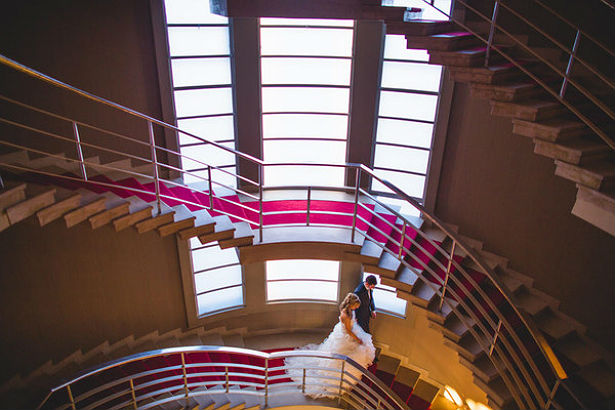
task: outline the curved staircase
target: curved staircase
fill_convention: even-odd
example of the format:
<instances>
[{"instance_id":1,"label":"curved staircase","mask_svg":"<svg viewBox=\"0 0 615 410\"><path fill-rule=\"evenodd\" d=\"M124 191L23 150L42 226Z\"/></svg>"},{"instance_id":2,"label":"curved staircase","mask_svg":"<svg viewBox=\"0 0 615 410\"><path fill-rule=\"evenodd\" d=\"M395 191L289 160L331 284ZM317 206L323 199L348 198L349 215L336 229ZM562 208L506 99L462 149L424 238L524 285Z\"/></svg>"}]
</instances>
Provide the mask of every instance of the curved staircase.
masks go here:
<instances>
[{"instance_id":1,"label":"curved staircase","mask_svg":"<svg viewBox=\"0 0 615 410\"><path fill-rule=\"evenodd\" d=\"M475 97L489 100L492 115L511 118L514 134L532 138L535 146L534 153L554 159L556 175L574 182L578 190L575 204L571 213L615 236L615 159L612 127L614 116L612 109L615 96L615 82L608 64L612 64L613 45L605 46L566 20L565 29L582 37L582 46L599 55L600 59L587 53L577 56L571 44L561 44L557 39L570 33L548 32L551 25L560 18L556 11L545 16L543 21L528 22L520 19L516 7L524 7L497 2L461 1L456 3L457 10L450 13L454 21L399 21L385 19L387 34L405 34L408 49L426 49L429 54L429 63L446 66L454 82L467 84ZM604 8L604 14L614 15L612 8ZM537 0L533 2L540 5L543 1Z\"/></svg>"}]
</instances>

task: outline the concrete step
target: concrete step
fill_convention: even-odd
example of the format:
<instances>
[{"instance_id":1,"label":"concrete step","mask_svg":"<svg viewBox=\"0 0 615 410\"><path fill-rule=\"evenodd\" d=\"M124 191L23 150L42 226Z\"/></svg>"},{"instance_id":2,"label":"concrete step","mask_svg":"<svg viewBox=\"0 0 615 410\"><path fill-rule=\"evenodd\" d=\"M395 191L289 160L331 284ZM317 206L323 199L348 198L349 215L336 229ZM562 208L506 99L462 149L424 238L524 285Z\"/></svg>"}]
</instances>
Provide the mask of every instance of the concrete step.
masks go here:
<instances>
[{"instance_id":1,"label":"concrete step","mask_svg":"<svg viewBox=\"0 0 615 410\"><path fill-rule=\"evenodd\" d=\"M577 185L578 190L576 200L572 210L572 214L588 222L615 237L615 196L613 192L605 193L580 185Z\"/></svg>"},{"instance_id":2,"label":"concrete step","mask_svg":"<svg viewBox=\"0 0 615 410\"><path fill-rule=\"evenodd\" d=\"M530 99L517 102L491 101L491 115L498 116L507 117L529 121L539 121L553 118L566 113L567 108L557 101L538 99Z\"/></svg>"},{"instance_id":3,"label":"concrete step","mask_svg":"<svg viewBox=\"0 0 615 410\"><path fill-rule=\"evenodd\" d=\"M254 233L249 223L243 221L234 223L234 229L232 238L224 239L219 239L219 244L220 248L225 249L233 247L249 246L252 245L254 238Z\"/></svg>"},{"instance_id":4,"label":"concrete step","mask_svg":"<svg viewBox=\"0 0 615 410\"><path fill-rule=\"evenodd\" d=\"M461 31L457 32L442 33L426 36L420 36L406 35L408 49L422 49L441 51L455 50L470 47L476 46L481 42L470 33Z\"/></svg>"},{"instance_id":5,"label":"concrete step","mask_svg":"<svg viewBox=\"0 0 615 410\"><path fill-rule=\"evenodd\" d=\"M566 118L554 118L542 121L531 121L513 118L513 133L524 136L555 142L563 141L582 136L587 135L588 131L588 127L579 120Z\"/></svg>"},{"instance_id":6,"label":"concrete step","mask_svg":"<svg viewBox=\"0 0 615 410\"><path fill-rule=\"evenodd\" d=\"M555 175L568 179L588 188L604 192L611 192L615 187L615 169L612 162L605 159L600 159L581 165L573 165L562 161L556 160L556 166Z\"/></svg>"},{"instance_id":7,"label":"concrete step","mask_svg":"<svg viewBox=\"0 0 615 410\"><path fill-rule=\"evenodd\" d=\"M11 206L6 208L5 212L9 223L12 225L17 223L33 215L40 210L50 206L55 203L56 188L45 188L44 191L33 196L29 196L26 191L26 199Z\"/></svg>"},{"instance_id":8,"label":"concrete step","mask_svg":"<svg viewBox=\"0 0 615 410\"><path fill-rule=\"evenodd\" d=\"M213 218L215 222L214 231L210 233L202 235L198 237L202 244L206 244L210 242L224 240L233 238L236 227L231 221L229 217L225 215L221 215Z\"/></svg>"},{"instance_id":9,"label":"concrete step","mask_svg":"<svg viewBox=\"0 0 615 410\"><path fill-rule=\"evenodd\" d=\"M157 230L160 236L163 237L176 233L182 230L193 228L196 217L193 214L187 207L188 206L182 204L177 206L173 207L174 212L172 222L159 226Z\"/></svg>"},{"instance_id":10,"label":"concrete step","mask_svg":"<svg viewBox=\"0 0 615 410\"><path fill-rule=\"evenodd\" d=\"M532 82L528 81L522 79L522 80L501 84L491 84L471 83L471 95L480 98L505 102L514 102L535 97L544 93L541 87Z\"/></svg>"},{"instance_id":11,"label":"concrete step","mask_svg":"<svg viewBox=\"0 0 615 410\"><path fill-rule=\"evenodd\" d=\"M396 21L386 22L386 34L402 34L410 36L426 36L448 32L455 30L455 23L448 21L420 20L414 20L406 22L398 22Z\"/></svg>"},{"instance_id":12,"label":"concrete step","mask_svg":"<svg viewBox=\"0 0 615 410\"><path fill-rule=\"evenodd\" d=\"M192 211L192 214L195 216L194 225L193 227L182 230L179 231L179 238L182 240L187 240L194 237L211 233L214 231L215 221L213 217L210 214L208 210L202 209L204 210Z\"/></svg>"},{"instance_id":13,"label":"concrete step","mask_svg":"<svg viewBox=\"0 0 615 410\"><path fill-rule=\"evenodd\" d=\"M551 142L538 139L534 139L535 147L533 153L564 162L577 165L586 163L599 158L604 158L612 154L612 150L603 142L599 139L585 136L587 137L576 137L566 141L557 142Z\"/></svg>"}]
</instances>

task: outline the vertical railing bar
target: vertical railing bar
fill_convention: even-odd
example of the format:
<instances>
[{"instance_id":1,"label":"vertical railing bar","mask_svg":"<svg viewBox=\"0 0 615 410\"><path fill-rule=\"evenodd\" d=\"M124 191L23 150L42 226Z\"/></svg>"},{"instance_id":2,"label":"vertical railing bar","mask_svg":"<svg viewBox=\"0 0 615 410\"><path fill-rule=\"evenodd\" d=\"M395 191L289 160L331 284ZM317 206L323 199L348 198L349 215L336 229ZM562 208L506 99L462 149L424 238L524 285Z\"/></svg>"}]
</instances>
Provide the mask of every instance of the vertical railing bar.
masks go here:
<instances>
[{"instance_id":1,"label":"vertical railing bar","mask_svg":"<svg viewBox=\"0 0 615 410\"><path fill-rule=\"evenodd\" d=\"M355 179L355 185L354 208L351 235L351 242L354 243L355 234L356 228L356 223L358 208L359 189L360 179L360 170L357 166L356 170Z\"/></svg>"},{"instance_id":2,"label":"vertical railing bar","mask_svg":"<svg viewBox=\"0 0 615 410\"><path fill-rule=\"evenodd\" d=\"M400 245L398 257L401 261L403 251L405 235L406 230L407 226L407 223L404 219L404 221L401 234Z\"/></svg>"},{"instance_id":3,"label":"vertical railing bar","mask_svg":"<svg viewBox=\"0 0 615 410\"><path fill-rule=\"evenodd\" d=\"M185 354L181 352L181 357L182 369L184 386L184 390L186 402L186 406L188 406L188 402L189 394L187 378L187 372L185 362Z\"/></svg>"},{"instance_id":4,"label":"vertical railing bar","mask_svg":"<svg viewBox=\"0 0 615 410\"><path fill-rule=\"evenodd\" d=\"M214 210L213 191L212 176L211 169L211 165L208 165L208 189L210 205L210 210Z\"/></svg>"},{"instance_id":5,"label":"vertical railing bar","mask_svg":"<svg viewBox=\"0 0 615 410\"><path fill-rule=\"evenodd\" d=\"M66 386L72 410L76 410L76 406L74 400L70 384Z\"/></svg>"},{"instance_id":6,"label":"vertical railing bar","mask_svg":"<svg viewBox=\"0 0 615 410\"><path fill-rule=\"evenodd\" d=\"M0 189L4 189L5 187L5 186L1 173L0 175Z\"/></svg>"},{"instance_id":7,"label":"vertical railing bar","mask_svg":"<svg viewBox=\"0 0 615 410\"><path fill-rule=\"evenodd\" d=\"M569 59L565 73L560 90L559 95L563 98L565 94L567 87L568 81L574 60L578 47L580 36L580 30L577 30L574 42Z\"/></svg>"},{"instance_id":8,"label":"vertical railing bar","mask_svg":"<svg viewBox=\"0 0 615 410\"><path fill-rule=\"evenodd\" d=\"M496 0L494 6L489 35L486 49L484 65L485 67L489 67L489 61L491 48L493 44L494 34L495 36L496 21L499 10L499 0Z\"/></svg>"},{"instance_id":9,"label":"vertical railing bar","mask_svg":"<svg viewBox=\"0 0 615 410\"><path fill-rule=\"evenodd\" d=\"M269 373L269 360L267 357L265 360L265 384L264 388L265 392L264 403L265 408L268 407L268 393Z\"/></svg>"},{"instance_id":10,"label":"vertical railing bar","mask_svg":"<svg viewBox=\"0 0 615 410\"><path fill-rule=\"evenodd\" d=\"M302 393L305 394L306 380L306 370L307 369L303 368L302 377Z\"/></svg>"},{"instance_id":11,"label":"vertical railing bar","mask_svg":"<svg viewBox=\"0 0 615 410\"><path fill-rule=\"evenodd\" d=\"M443 286L442 294L441 295L439 307L439 311L443 310L442 309L448 282L451 270L453 258L455 253L456 241L453 240L453 243L451 252L450 257L448 263L447 269Z\"/></svg>"},{"instance_id":12,"label":"vertical railing bar","mask_svg":"<svg viewBox=\"0 0 615 410\"><path fill-rule=\"evenodd\" d=\"M489 356L491 356L495 347L497 340L502 324L502 320L501 319L498 321L498 325L495 331L492 343L489 350Z\"/></svg>"},{"instance_id":13,"label":"vertical railing bar","mask_svg":"<svg viewBox=\"0 0 615 410\"><path fill-rule=\"evenodd\" d=\"M229 393L229 370L228 366L225 366L225 389L226 393Z\"/></svg>"},{"instance_id":14,"label":"vertical railing bar","mask_svg":"<svg viewBox=\"0 0 615 410\"><path fill-rule=\"evenodd\" d=\"M72 123L74 135L76 143L76 148L78 159L79 160L81 173L83 177L84 181L87 181L87 176L82 149L79 132L77 123L73 121Z\"/></svg>"},{"instance_id":15,"label":"vertical railing bar","mask_svg":"<svg viewBox=\"0 0 615 410\"><path fill-rule=\"evenodd\" d=\"M264 166L261 164L258 165L259 183L259 239L262 244L263 241L263 200L264 170Z\"/></svg>"},{"instance_id":16,"label":"vertical railing bar","mask_svg":"<svg viewBox=\"0 0 615 410\"><path fill-rule=\"evenodd\" d=\"M555 382L554 386L549 395L548 401L546 402L545 407L546 408L548 409L554 400L556 392L558 388L561 383L561 379L559 377Z\"/></svg>"},{"instance_id":17,"label":"vertical railing bar","mask_svg":"<svg viewBox=\"0 0 615 410\"><path fill-rule=\"evenodd\" d=\"M132 378L129 380L130 386L132 399L133 407L135 410L138 408L136 396L135 392L133 379Z\"/></svg>"},{"instance_id":18,"label":"vertical railing bar","mask_svg":"<svg viewBox=\"0 0 615 410\"><path fill-rule=\"evenodd\" d=\"M157 214L160 215L162 211L161 205L160 188L160 183L158 166L156 148L155 140L154 136L153 123L150 121L148 121L148 127L151 152L153 167L153 171L155 190L157 205Z\"/></svg>"},{"instance_id":19,"label":"vertical railing bar","mask_svg":"<svg viewBox=\"0 0 615 410\"><path fill-rule=\"evenodd\" d=\"M310 217L311 199L311 186L308 186L307 195L307 217L306 222L308 227L310 224Z\"/></svg>"},{"instance_id":20,"label":"vertical railing bar","mask_svg":"<svg viewBox=\"0 0 615 410\"><path fill-rule=\"evenodd\" d=\"M340 380L338 394L338 404L341 404L342 391L343 385L344 376L345 368L345 361L342 361L342 363L340 375Z\"/></svg>"}]
</instances>

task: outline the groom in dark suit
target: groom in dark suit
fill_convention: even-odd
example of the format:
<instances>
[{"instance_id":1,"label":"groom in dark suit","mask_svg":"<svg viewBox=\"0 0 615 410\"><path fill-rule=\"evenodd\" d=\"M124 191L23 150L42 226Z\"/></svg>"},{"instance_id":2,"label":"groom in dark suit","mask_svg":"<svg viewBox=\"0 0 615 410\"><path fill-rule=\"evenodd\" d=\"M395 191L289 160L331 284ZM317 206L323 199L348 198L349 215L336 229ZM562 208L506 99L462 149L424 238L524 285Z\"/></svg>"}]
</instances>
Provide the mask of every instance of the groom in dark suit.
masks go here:
<instances>
[{"instance_id":1,"label":"groom in dark suit","mask_svg":"<svg viewBox=\"0 0 615 410\"><path fill-rule=\"evenodd\" d=\"M365 332L369 333L369 324L370 318L375 318L376 316L375 307L373 299L373 290L377 283L377 278L373 275L366 276L365 282L360 283L354 291L355 294L359 297L361 304L359 308L355 310L355 316L358 324L362 327Z\"/></svg>"}]
</instances>

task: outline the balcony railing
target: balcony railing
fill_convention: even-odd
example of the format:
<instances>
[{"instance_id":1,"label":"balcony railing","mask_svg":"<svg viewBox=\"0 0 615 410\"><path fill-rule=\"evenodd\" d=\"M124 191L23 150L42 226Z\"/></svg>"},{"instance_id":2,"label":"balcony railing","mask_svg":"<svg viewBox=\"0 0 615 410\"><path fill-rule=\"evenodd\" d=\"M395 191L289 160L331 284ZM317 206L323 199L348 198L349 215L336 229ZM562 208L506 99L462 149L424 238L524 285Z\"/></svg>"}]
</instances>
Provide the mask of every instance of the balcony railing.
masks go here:
<instances>
[{"instance_id":1,"label":"balcony railing","mask_svg":"<svg viewBox=\"0 0 615 410\"><path fill-rule=\"evenodd\" d=\"M318 189L341 191L352 194L353 212L338 212L347 217L351 242L360 243L369 239L400 261L401 265L410 270L440 296L440 309L445 305L458 317L489 358L519 407L524 408L561 408L573 402L575 406L584 407L579 401L565 371L550 346L529 316L518 308L514 297L488 265L453 232L412 198L362 164L271 164L182 130L153 118L70 86L4 57L0 57L0 62L26 74L139 120L147 126L147 138L142 140L49 112L4 96L0 99L13 106L48 117L69 125L74 135L67 136L0 116L0 122L44 137L42 142L57 141L71 145L65 152L74 152L73 158L48 151L35 144L37 139L16 142L0 137L0 144L18 150L73 163L81 174L38 170L26 164L0 163L5 170L42 175L54 181L72 181L152 195L160 213L166 202L180 200L164 193L162 187L180 186L210 197L208 206L185 199L180 202L231 216L237 220L248 222L253 229L258 230L260 242L267 238L265 217L276 212L264 212L264 191L268 188L263 180L264 168L277 166L322 168L343 167L354 182L351 186L332 187L296 186L276 187L289 190L300 188L308 191L307 215L332 213L311 207L309 192ZM206 159L190 158L157 144L154 137L154 126L184 134L215 147L219 152L230 153L237 159L252 164L258 171L257 181L208 164ZM412 221L382 201L364 188L371 179L380 182L393 196L406 202L434 229L442 233L446 240L437 241L413 225ZM83 150L106 153L147 165L152 171L145 173L110 165L101 165L84 157ZM137 146L150 153L149 157L127 153L129 147L119 150L82 138L81 130L92 130ZM156 190L146 191L119 184L112 180L92 180L87 172L92 169L104 174L114 173L151 180ZM157 156L162 154L198 162L207 170L206 178L160 161ZM221 188L258 202L257 208L246 206L241 201L215 193ZM170 173L192 176L203 181L200 189L185 185L180 178L163 178ZM365 202L376 204L397 217L401 224L397 225L384 218ZM471 271L454 256L462 251L473 263L475 271ZM220 182L219 176L229 175L240 181L239 188ZM486 279L478 284L474 272ZM236 211L227 209L224 204L232 205ZM359 223L370 229L357 229ZM314 225L307 217L307 225Z\"/></svg>"},{"instance_id":2,"label":"balcony railing","mask_svg":"<svg viewBox=\"0 0 615 410\"><path fill-rule=\"evenodd\" d=\"M266 408L270 400L280 398L292 404L293 398L303 392L317 391L338 402L356 409L370 408L400 410L408 409L407 405L378 378L346 356L329 353L297 350L268 353L241 348L208 346L195 346L161 349L128 356L86 371L72 379L51 389L37 409L121 409L132 408L147 409L173 403L185 406L194 405L196 398L235 394L242 398L257 398ZM317 369L288 367L285 363L285 358L313 358L325 366ZM292 374L301 375L293 380L288 374L289 369Z\"/></svg>"}]
</instances>

